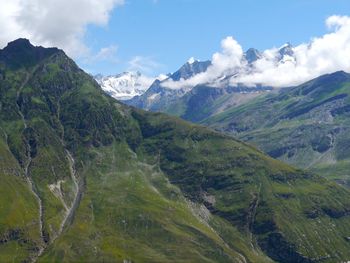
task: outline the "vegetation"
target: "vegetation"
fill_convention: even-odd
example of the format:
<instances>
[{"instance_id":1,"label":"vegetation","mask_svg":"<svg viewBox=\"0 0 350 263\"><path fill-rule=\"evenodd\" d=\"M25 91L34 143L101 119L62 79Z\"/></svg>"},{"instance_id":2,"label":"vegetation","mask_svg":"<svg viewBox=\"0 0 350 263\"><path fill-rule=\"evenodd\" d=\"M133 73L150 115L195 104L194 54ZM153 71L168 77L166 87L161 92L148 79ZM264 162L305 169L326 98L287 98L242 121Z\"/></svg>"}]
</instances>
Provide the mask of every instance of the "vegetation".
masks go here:
<instances>
[{"instance_id":1,"label":"vegetation","mask_svg":"<svg viewBox=\"0 0 350 263\"><path fill-rule=\"evenodd\" d=\"M0 128L0 261L77 262L316 262L336 262L350 260L349 219L350 191L316 175L296 169L268 157L256 149L229 136L158 113L148 113L121 104L105 95L91 77L84 73L61 50L39 57L35 63L21 66L20 55L14 69L4 58L11 57L11 47L0 51Z\"/></svg>"},{"instance_id":2,"label":"vegetation","mask_svg":"<svg viewBox=\"0 0 350 263\"><path fill-rule=\"evenodd\" d=\"M233 107L221 113L206 119L202 123L223 131L235 134L241 139L254 144L271 156L300 167L309 169L347 185L349 181L349 140L350 84L350 75L344 72L336 72L336 73L323 76L299 86L282 90L275 94L261 96L239 107Z\"/></svg>"},{"instance_id":3,"label":"vegetation","mask_svg":"<svg viewBox=\"0 0 350 263\"><path fill-rule=\"evenodd\" d=\"M253 88L237 87L233 87L219 88L202 85L198 85L182 96L174 101L169 103L163 100L163 106L159 108L150 110L164 112L192 122L200 122L208 118L216 115L232 107L236 107L260 95L260 93L271 89L262 87ZM144 105L137 105L138 107Z\"/></svg>"}]
</instances>

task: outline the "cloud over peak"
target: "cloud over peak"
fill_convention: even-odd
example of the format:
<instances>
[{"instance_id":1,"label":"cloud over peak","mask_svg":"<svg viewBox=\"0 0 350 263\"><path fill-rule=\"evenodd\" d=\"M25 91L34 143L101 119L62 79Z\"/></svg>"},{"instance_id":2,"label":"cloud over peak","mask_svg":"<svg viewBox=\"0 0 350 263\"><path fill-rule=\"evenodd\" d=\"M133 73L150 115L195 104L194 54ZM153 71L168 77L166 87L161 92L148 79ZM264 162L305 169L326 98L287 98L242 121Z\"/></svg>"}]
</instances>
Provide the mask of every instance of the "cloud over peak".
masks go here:
<instances>
[{"instance_id":1,"label":"cloud over peak","mask_svg":"<svg viewBox=\"0 0 350 263\"><path fill-rule=\"evenodd\" d=\"M334 15L327 18L326 25L330 32L322 36L311 39L309 43L304 43L294 47L289 45L285 45L279 48L273 48L263 51L255 61L248 63L242 48L236 40L232 37L228 37L223 40L221 44L222 50L216 53L212 56L212 64L206 72L199 74L188 80L172 81L168 81L164 85L170 88L178 88L194 86L200 84L207 84L219 86L228 83L232 85L242 84L250 86L257 85L263 85L275 87L281 87L297 85L321 75L341 70L350 71L350 17L346 16L338 16ZM221 81L225 78L225 82Z\"/></svg>"}]
</instances>

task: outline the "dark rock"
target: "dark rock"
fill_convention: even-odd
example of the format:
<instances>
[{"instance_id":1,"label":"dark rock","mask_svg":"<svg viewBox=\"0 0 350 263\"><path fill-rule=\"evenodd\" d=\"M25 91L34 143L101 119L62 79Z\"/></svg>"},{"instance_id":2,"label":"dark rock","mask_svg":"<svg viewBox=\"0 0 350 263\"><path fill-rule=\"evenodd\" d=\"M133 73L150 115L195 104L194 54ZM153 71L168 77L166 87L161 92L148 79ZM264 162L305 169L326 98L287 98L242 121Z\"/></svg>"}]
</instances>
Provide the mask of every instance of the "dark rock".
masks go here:
<instances>
[{"instance_id":1,"label":"dark rock","mask_svg":"<svg viewBox=\"0 0 350 263\"><path fill-rule=\"evenodd\" d=\"M291 263L310 263L314 261L304 256L297 252L295 245L288 242L281 233L277 232L273 232L267 235L269 236L262 238L258 238L258 244L267 255L272 259L278 262Z\"/></svg>"}]
</instances>

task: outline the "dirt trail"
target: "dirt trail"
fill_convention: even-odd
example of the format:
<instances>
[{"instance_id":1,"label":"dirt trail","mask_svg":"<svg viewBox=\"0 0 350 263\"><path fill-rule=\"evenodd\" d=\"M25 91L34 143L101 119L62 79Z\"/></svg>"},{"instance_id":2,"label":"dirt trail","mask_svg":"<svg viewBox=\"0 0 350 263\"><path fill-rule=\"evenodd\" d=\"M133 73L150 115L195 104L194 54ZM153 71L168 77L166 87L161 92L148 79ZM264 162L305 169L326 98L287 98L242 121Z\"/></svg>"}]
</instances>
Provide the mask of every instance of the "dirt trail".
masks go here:
<instances>
[{"instance_id":1,"label":"dirt trail","mask_svg":"<svg viewBox=\"0 0 350 263\"><path fill-rule=\"evenodd\" d=\"M76 172L75 167L75 161L73 157L70 152L66 149L66 155L69 162L69 166L71 177L72 180L75 186L75 195L71 206L68 210L61 224L59 232L57 236L58 237L61 235L65 227L71 225L75 214L75 212L79 205L82 196L82 192Z\"/></svg>"}]
</instances>

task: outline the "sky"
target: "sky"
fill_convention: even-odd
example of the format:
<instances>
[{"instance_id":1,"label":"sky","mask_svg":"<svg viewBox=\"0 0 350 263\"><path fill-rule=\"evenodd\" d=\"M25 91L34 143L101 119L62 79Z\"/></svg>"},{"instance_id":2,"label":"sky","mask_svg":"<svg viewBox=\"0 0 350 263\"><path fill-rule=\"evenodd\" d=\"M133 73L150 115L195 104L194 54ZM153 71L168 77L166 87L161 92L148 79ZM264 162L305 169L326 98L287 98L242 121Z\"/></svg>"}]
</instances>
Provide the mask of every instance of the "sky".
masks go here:
<instances>
[{"instance_id":1,"label":"sky","mask_svg":"<svg viewBox=\"0 0 350 263\"><path fill-rule=\"evenodd\" d=\"M256 0L129 0L123 6L113 11L109 25L103 28L93 26L89 31L86 38L96 51L103 46L118 46L117 57L121 62L114 66L101 63L99 71L106 73L118 72L130 68L128 62L139 56L139 63L149 68L149 73L160 73L173 72L187 60L192 57L202 60L210 59L213 53L219 50L221 40L227 36L232 36L246 49L253 47L262 50L290 42L296 45L310 40L310 38L322 35L327 31L324 21L329 15L350 15L350 1L335 0L294 0L290 1L272 0L264 1ZM136 64L135 69L143 71L143 67L138 68ZM91 70L95 70L91 65Z\"/></svg>"},{"instance_id":2,"label":"sky","mask_svg":"<svg viewBox=\"0 0 350 263\"><path fill-rule=\"evenodd\" d=\"M287 1L273 0L112 0L0 0L0 49L8 42L19 37L29 38L35 45L57 46L63 49L78 62L81 67L90 73L114 74L124 71L140 71L145 74L151 76L175 71L191 57L202 60L212 59L214 52L223 52L222 43L227 37L231 37L245 50L252 47L262 50L271 49L289 42L296 46L303 43L307 43L330 32L330 26L326 26L327 18L333 15L344 16L350 15L350 0L293 0Z\"/></svg>"}]
</instances>

